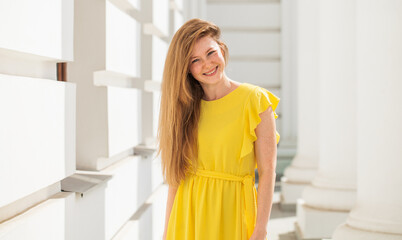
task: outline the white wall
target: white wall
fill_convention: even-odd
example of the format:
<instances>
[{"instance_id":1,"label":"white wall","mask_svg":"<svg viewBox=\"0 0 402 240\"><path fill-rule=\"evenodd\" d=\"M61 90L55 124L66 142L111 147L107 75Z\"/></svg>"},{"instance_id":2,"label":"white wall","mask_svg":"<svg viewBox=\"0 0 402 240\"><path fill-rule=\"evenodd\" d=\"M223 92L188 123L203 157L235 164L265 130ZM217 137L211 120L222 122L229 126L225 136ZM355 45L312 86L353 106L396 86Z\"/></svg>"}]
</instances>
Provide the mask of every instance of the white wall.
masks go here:
<instances>
[{"instance_id":1,"label":"white wall","mask_svg":"<svg viewBox=\"0 0 402 240\"><path fill-rule=\"evenodd\" d=\"M71 231L71 219L69 208L70 194L60 194L60 181L75 173L75 137L76 87L74 83L56 81L56 62L73 61L73 13L74 1L50 1L46 0L32 1L16 0L14 1L1 1L0 6L0 31L2 35L0 42L0 107L1 111L0 128L0 239L64 239Z\"/></svg>"},{"instance_id":2,"label":"white wall","mask_svg":"<svg viewBox=\"0 0 402 240\"><path fill-rule=\"evenodd\" d=\"M106 60L105 70L116 72L138 77L140 74L139 70L140 44L139 38L140 30L140 26L139 22L120 10L113 4L106 0L106 26L101 26L106 28L106 53L104 57Z\"/></svg>"},{"instance_id":3,"label":"white wall","mask_svg":"<svg viewBox=\"0 0 402 240\"><path fill-rule=\"evenodd\" d=\"M0 74L0 109L2 109L2 116L0 120L0 151L1 155L0 180L0 189L4 193L0 199L0 208L38 190L59 181L75 172L75 84L60 82L51 80L31 78Z\"/></svg>"},{"instance_id":4,"label":"white wall","mask_svg":"<svg viewBox=\"0 0 402 240\"><path fill-rule=\"evenodd\" d=\"M74 62L69 65L68 71L71 80L79 85L81 90L77 92L77 168L83 170L100 170L133 153L133 147L140 143L140 128L138 120L140 116L140 92L134 89L124 89L114 87L114 83L122 78L133 78L135 82L141 82L140 75L140 22L125 11L121 10L122 6L108 1L82 1L76 3L75 12L76 25L75 32L75 49L76 57ZM100 86L94 84L95 78L100 71L106 75L107 84ZM134 10L131 4L129 9Z\"/></svg>"},{"instance_id":5,"label":"white wall","mask_svg":"<svg viewBox=\"0 0 402 240\"><path fill-rule=\"evenodd\" d=\"M159 159L154 157L155 141L159 112L160 90L164 61L173 26L179 27L183 19L183 2L151 1L132 0L128 1L107 0L69 1L29 1L20 0L0 2L0 30L2 34L0 41L0 106L4 117L0 118L0 191L0 239L110 239L116 236L128 237L118 231L135 216L140 226L133 229L138 239L150 239L163 233L163 224L156 224L160 209L149 207L147 211L142 211L143 207L154 204L149 200L152 195L158 195L158 206L167 199L161 192L162 177ZM56 63L70 61L67 65L67 82L56 82ZM148 150L149 154L133 156L134 148L143 145ZM59 193L66 187L69 182L69 190L78 193ZM103 176L104 180L89 176ZM76 172L76 168L89 171ZM72 184L71 179L81 180ZM148 38L149 42L141 41Z\"/></svg>"},{"instance_id":6,"label":"white wall","mask_svg":"<svg viewBox=\"0 0 402 240\"><path fill-rule=\"evenodd\" d=\"M139 103L139 90L130 88L107 87L107 92L108 126L108 150L110 156L116 155L131 148L140 142L138 130L141 126L139 120L140 105Z\"/></svg>"},{"instance_id":7,"label":"white wall","mask_svg":"<svg viewBox=\"0 0 402 240\"><path fill-rule=\"evenodd\" d=\"M240 28L247 29L278 28L280 25L280 6L279 2L272 1L260 2L255 1L248 3L244 1L243 2L235 1L218 1L216 2L207 2L207 18L222 28Z\"/></svg>"},{"instance_id":8,"label":"white wall","mask_svg":"<svg viewBox=\"0 0 402 240\"><path fill-rule=\"evenodd\" d=\"M73 60L73 12L74 0L40 0L36 1L22 0L5 0L0 2L0 31L3 35L0 39L0 49L4 49L11 50L27 54L31 54L43 57L48 59Z\"/></svg>"},{"instance_id":9,"label":"white wall","mask_svg":"<svg viewBox=\"0 0 402 240\"><path fill-rule=\"evenodd\" d=\"M71 225L74 220L71 213L72 201L75 194L69 193L59 193L44 202L19 215L4 223L0 224L0 240L41 239L46 240L63 239L73 239L69 237L72 231Z\"/></svg>"}]
</instances>

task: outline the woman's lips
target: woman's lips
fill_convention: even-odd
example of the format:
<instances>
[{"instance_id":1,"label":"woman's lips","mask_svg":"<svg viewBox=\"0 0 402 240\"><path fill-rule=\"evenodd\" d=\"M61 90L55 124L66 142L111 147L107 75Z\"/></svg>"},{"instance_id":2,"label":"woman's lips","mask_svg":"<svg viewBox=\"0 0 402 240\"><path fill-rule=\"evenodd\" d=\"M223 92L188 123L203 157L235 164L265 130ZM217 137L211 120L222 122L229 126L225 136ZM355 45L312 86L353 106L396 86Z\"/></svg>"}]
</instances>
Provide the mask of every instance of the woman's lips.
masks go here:
<instances>
[{"instance_id":1,"label":"woman's lips","mask_svg":"<svg viewBox=\"0 0 402 240\"><path fill-rule=\"evenodd\" d=\"M207 76L211 76L215 75L216 71L217 73L218 66L216 67L212 70L209 72L202 74Z\"/></svg>"}]
</instances>

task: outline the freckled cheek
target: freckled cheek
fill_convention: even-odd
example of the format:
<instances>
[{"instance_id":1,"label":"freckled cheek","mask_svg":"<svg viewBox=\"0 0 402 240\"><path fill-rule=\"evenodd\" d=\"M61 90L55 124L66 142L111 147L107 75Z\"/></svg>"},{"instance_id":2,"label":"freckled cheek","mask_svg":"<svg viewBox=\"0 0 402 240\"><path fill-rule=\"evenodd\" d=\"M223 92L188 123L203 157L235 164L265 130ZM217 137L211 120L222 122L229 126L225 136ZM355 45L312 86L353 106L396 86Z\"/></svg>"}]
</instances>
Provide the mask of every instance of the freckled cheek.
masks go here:
<instances>
[{"instance_id":1,"label":"freckled cheek","mask_svg":"<svg viewBox=\"0 0 402 240\"><path fill-rule=\"evenodd\" d=\"M218 61L215 63L219 64L219 72L220 72L224 71L225 67L225 62L223 61Z\"/></svg>"},{"instance_id":2,"label":"freckled cheek","mask_svg":"<svg viewBox=\"0 0 402 240\"><path fill-rule=\"evenodd\" d=\"M199 74L199 67L193 65L193 66L190 67L190 72L193 74L191 75L195 75Z\"/></svg>"},{"instance_id":3,"label":"freckled cheek","mask_svg":"<svg viewBox=\"0 0 402 240\"><path fill-rule=\"evenodd\" d=\"M225 65L224 59L222 55L215 55L213 59L213 61L218 63L222 65Z\"/></svg>"}]
</instances>

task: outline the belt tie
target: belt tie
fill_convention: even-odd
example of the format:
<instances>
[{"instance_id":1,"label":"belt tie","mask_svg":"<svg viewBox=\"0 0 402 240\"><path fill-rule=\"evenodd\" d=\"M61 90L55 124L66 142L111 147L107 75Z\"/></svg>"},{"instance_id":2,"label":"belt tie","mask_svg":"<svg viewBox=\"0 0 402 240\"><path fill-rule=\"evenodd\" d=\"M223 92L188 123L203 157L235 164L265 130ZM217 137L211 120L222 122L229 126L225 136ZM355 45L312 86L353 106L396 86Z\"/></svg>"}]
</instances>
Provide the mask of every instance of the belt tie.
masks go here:
<instances>
[{"instance_id":1,"label":"belt tie","mask_svg":"<svg viewBox=\"0 0 402 240\"><path fill-rule=\"evenodd\" d=\"M248 238L250 238L254 230L257 209L256 208L256 198L254 188L254 179L252 175L246 175L242 177L236 175L225 173L220 172L198 169L195 175L203 177L213 178L231 181L241 182L244 188L245 206L246 210L245 215L246 219L247 231Z\"/></svg>"}]
</instances>

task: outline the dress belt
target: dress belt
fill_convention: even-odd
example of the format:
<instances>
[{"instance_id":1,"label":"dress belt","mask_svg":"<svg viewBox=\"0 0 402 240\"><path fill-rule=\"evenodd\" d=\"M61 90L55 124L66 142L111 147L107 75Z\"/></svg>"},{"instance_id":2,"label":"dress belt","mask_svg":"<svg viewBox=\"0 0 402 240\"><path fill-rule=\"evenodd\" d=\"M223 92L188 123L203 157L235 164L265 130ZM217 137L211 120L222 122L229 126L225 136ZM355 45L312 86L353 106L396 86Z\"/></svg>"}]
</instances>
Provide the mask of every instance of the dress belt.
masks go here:
<instances>
[{"instance_id":1,"label":"dress belt","mask_svg":"<svg viewBox=\"0 0 402 240\"><path fill-rule=\"evenodd\" d=\"M203 177L213 178L225 180L230 181L234 181L243 183L244 191L245 202L246 214L245 212L246 218L246 222L248 235L248 239L250 238L254 230L255 225L257 208L256 199L254 188L254 177L251 175L246 175L242 177L236 175L225 173L220 172L198 169L195 175Z\"/></svg>"}]
</instances>

